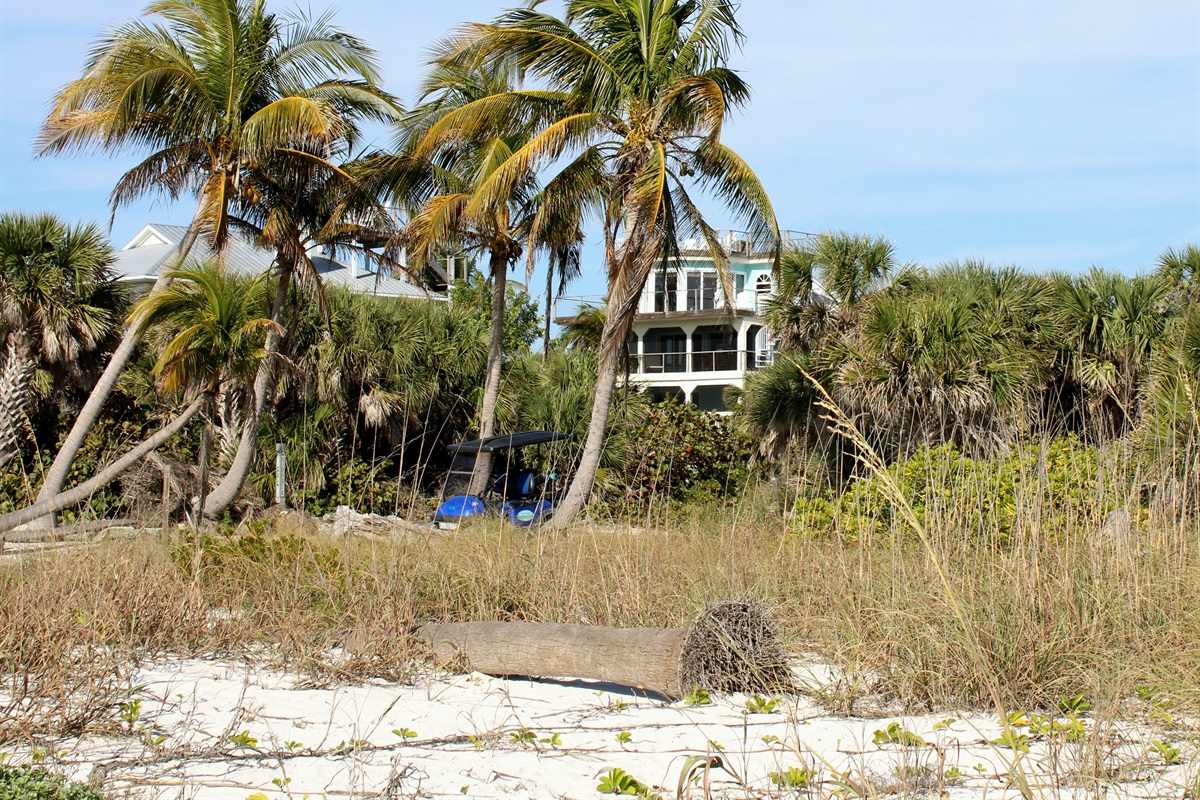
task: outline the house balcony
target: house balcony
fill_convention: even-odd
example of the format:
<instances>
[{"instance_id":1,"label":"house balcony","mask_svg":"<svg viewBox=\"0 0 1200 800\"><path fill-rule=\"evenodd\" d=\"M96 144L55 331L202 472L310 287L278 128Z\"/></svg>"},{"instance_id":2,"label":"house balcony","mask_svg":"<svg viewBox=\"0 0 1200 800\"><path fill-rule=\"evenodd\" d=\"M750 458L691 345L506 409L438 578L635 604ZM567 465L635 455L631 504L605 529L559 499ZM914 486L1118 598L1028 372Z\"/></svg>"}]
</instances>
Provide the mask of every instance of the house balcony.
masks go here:
<instances>
[{"instance_id":1,"label":"house balcony","mask_svg":"<svg viewBox=\"0 0 1200 800\"><path fill-rule=\"evenodd\" d=\"M694 374L701 376L711 373L727 373L740 375L769 365L774 361L775 353L771 350L717 350L713 351L630 354L630 374L648 378Z\"/></svg>"},{"instance_id":2,"label":"house balcony","mask_svg":"<svg viewBox=\"0 0 1200 800\"><path fill-rule=\"evenodd\" d=\"M669 319L693 317L746 316L761 316L766 301L771 296L769 292L743 291L734 295L732 308L727 304L723 293L717 288L670 288L659 290L649 286L642 294L638 306L638 319ZM553 319L556 323L562 325L569 324L586 311L607 307L606 298L602 295L561 296L555 302Z\"/></svg>"}]
</instances>

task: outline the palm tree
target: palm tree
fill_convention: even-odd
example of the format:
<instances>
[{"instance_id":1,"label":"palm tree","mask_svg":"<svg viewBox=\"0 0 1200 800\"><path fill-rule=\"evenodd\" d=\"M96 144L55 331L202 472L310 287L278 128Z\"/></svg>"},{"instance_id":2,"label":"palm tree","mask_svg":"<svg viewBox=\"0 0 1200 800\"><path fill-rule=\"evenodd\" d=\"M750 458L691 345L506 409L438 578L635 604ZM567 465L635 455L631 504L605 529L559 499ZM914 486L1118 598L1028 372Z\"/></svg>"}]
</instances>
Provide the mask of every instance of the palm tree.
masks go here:
<instances>
[{"instance_id":1,"label":"palm tree","mask_svg":"<svg viewBox=\"0 0 1200 800\"><path fill-rule=\"evenodd\" d=\"M267 307L268 291L265 274L248 280L226 273L219 264L209 262L182 266L171 270L172 285L139 301L130 312L144 330L161 327L169 336L152 371L162 392L169 394L181 393L186 399L202 398L201 434L198 460L200 492L194 519L196 524L203 519L208 486L210 416L217 397L224 390L247 387L267 355L263 337L270 332L280 333L278 324L262 315Z\"/></svg>"},{"instance_id":2,"label":"palm tree","mask_svg":"<svg viewBox=\"0 0 1200 800\"><path fill-rule=\"evenodd\" d=\"M1062 379L1068 385L1063 393L1078 392L1084 413L1085 433L1105 438L1121 435L1136 423L1139 410L1139 391L1148 372L1155 348L1162 341L1165 330L1164 310L1172 287L1156 276L1127 277L1093 268L1088 274L1076 277L1056 276L1055 281L1061 343L1059 349Z\"/></svg>"},{"instance_id":3,"label":"palm tree","mask_svg":"<svg viewBox=\"0 0 1200 800\"><path fill-rule=\"evenodd\" d=\"M1156 274L1172 288L1172 293L1176 299L1185 302L1200 302L1200 245L1188 244L1181 249L1167 248L1157 259L1158 267Z\"/></svg>"},{"instance_id":4,"label":"palm tree","mask_svg":"<svg viewBox=\"0 0 1200 800\"><path fill-rule=\"evenodd\" d=\"M600 460L620 359L646 281L653 270L678 260L679 242L684 237L701 237L723 276L727 295L732 292L727 255L688 192L689 185L712 191L752 232L756 241L777 248L778 227L763 186L741 157L719 140L726 115L748 99L748 86L726 65L730 47L744 38L735 18L736 4L725 0L566 0L562 19L531 7L507 11L491 24L469 26L453 47L457 58L489 60L510 59L543 90L516 90L480 99L446 115L431 128L431 136L471 136L482 130L518 124L540 129L482 182L465 211L470 215L511 196L530 171L565 162L568 169L586 169L605 178L606 189L602 211L609 304L599 357L595 402L580 465L553 524L564 526L581 511L589 496Z\"/></svg>"},{"instance_id":5,"label":"palm tree","mask_svg":"<svg viewBox=\"0 0 1200 800\"><path fill-rule=\"evenodd\" d=\"M136 321L142 333L153 328L166 334L166 341L154 369L161 392L182 394L187 405L166 425L90 479L47 500L40 500L28 507L0 516L0 533L85 500L184 429L191 420L210 411L213 399L228 383L245 383L253 377L264 354L264 335L275 324L262 316L266 308L266 284L263 276L250 281L227 274L218 263L187 264L170 270L171 286L145 297L130 310L128 319ZM207 475L207 419L203 416L200 457L201 495L195 520L201 519Z\"/></svg>"},{"instance_id":6,"label":"palm tree","mask_svg":"<svg viewBox=\"0 0 1200 800\"><path fill-rule=\"evenodd\" d=\"M858 422L876 447L887 455L908 456L917 446L950 443L983 455L1006 447L1031 426L1035 401L1043 384L1038 352L1029 347L995 307L1003 298L989 290L986 268L949 265L925 277L906 290L890 292L877 298L856 326L827 349L834 397Z\"/></svg>"},{"instance_id":7,"label":"palm tree","mask_svg":"<svg viewBox=\"0 0 1200 800\"><path fill-rule=\"evenodd\" d=\"M374 52L360 40L334 27L328 14L312 20L298 13L284 19L266 11L263 0L156 0L144 12L153 20L129 20L101 39L88 56L82 76L67 84L54 99L52 109L36 140L41 155L83 151L118 152L127 149L149 150L151 154L122 177L111 194L112 210L151 191L174 199L191 192L199 196L198 210L175 256L181 261L201 234L219 250L227 235L229 209L234 202L250 205L256 200L244 176L254 165L280 159L300 149L315 151L354 138L358 119L392 117L395 102L378 87L379 71ZM38 500L46 501L61 491L71 464L135 348L143 325L130 324L46 475ZM160 291L170 284L167 270L151 291Z\"/></svg>"},{"instance_id":8,"label":"palm tree","mask_svg":"<svg viewBox=\"0 0 1200 800\"><path fill-rule=\"evenodd\" d=\"M433 59L418 105L402 123L398 157L381 160L391 168L391 194L413 206L413 214L404 232L410 255L422 264L444 249L478 250L488 255L488 276L492 291L488 368L479 413L479 436L486 439L494 434L500 392L504 337L507 273L525 251L532 261L535 250L544 250L561 271L578 262L583 208L597 201L594 190L598 179L572 184L560 181L539 192L534 170L526 169L506 192L481 203L480 190L487 186L496 172L530 141L530 126L516 123L478 129L472 137L446 137L439 123L450 115L489 97L515 92L519 78L512 60L501 58L477 65L449 55ZM467 492L477 494L484 490L491 471L491 453L480 453ZM571 198L556 198L555 193L571 189Z\"/></svg>"},{"instance_id":9,"label":"palm tree","mask_svg":"<svg viewBox=\"0 0 1200 800\"><path fill-rule=\"evenodd\" d=\"M0 338L5 344L5 358L0 380L0 467L17 455L18 433L35 371L42 363L73 367L85 352L95 351L119 327L125 298L109 270L114 254L96 225L68 226L51 214L30 215L11 211L0 216Z\"/></svg>"},{"instance_id":10,"label":"palm tree","mask_svg":"<svg viewBox=\"0 0 1200 800\"><path fill-rule=\"evenodd\" d=\"M376 261L381 270L410 272L387 251L378 254L366 246L394 238L394 220L363 183L355 164L333 165L324 157L315 157L308 160L256 169L249 173L257 200L236 223L254 235L259 242L275 248L278 277L269 318L279 327L268 332L265 347L269 354L279 353L285 310L293 280L306 290L302 297L314 298L328 320L328 304L323 283L310 254L316 246ZM263 413L275 383L274 359L263 359L246 408L239 442L225 475L210 496L206 509L210 515L219 515L239 498L259 451L258 443Z\"/></svg>"},{"instance_id":11,"label":"palm tree","mask_svg":"<svg viewBox=\"0 0 1200 800\"><path fill-rule=\"evenodd\" d=\"M323 468L356 456L365 449L368 457L378 444L404 468L415 463L423 470L427 459L464 432L476 409L475 393L483 378L487 354L487 326L475 314L467 314L449 304L367 296L331 286L328 294L330 309L328 326L311 303L304 307L290 358L296 367L282 374L277 411L278 428L295 427L292 417L322 415L330 432L319 460L308 451L291 460L307 473L307 490L320 490L325 480Z\"/></svg>"},{"instance_id":12,"label":"palm tree","mask_svg":"<svg viewBox=\"0 0 1200 800\"><path fill-rule=\"evenodd\" d=\"M851 326L864 303L887 284L900 266L892 242L885 238L836 231L820 233L783 253L780 261L778 289L768 302L764 316L783 351L807 350L818 344L828 335L842 331Z\"/></svg>"},{"instance_id":13,"label":"palm tree","mask_svg":"<svg viewBox=\"0 0 1200 800\"><path fill-rule=\"evenodd\" d=\"M1180 316L1172 321L1172 330L1161 352L1156 355L1153 376L1147 388L1147 427L1152 443L1183 468L1185 477L1190 474L1194 482L1197 453L1200 448L1200 304L1191 303Z\"/></svg>"},{"instance_id":14,"label":"palm tree","mask_svg":"<svg viewBox=\"0 0 1200 800\"><path fill-rule=\"evenodd\" d=\"M833 386L832 364L825 349L834 339L849 332L899 273L901 286L912 279L912 269L900 267L893 243L886 238L832 231L822 232L782 252L778 274L778 288L767 303L763 315L783 355L767 367L747 376L743 390L732 394L741 411L740 420L760 443L759 452L763 456L777 455L797 435L803 435L811 448L828 451L833 439L814 403L819 399L814 387L808 384L805 372L817 379L830 391Z\"/></svg>"}]
</instances>

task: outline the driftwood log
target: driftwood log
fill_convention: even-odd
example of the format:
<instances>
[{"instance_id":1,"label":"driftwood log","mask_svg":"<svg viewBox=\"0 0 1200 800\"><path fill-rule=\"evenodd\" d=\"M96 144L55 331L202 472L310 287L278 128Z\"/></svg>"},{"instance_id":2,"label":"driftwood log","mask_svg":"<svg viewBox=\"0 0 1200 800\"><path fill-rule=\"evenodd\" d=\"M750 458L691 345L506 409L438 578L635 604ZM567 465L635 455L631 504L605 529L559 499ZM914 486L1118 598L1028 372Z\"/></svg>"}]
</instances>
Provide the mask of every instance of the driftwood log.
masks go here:
<instances>
[{"instance_id":1,"label":"driftwood log","mask_svg":"<svg viewBox=\"0 0 1200 800\"><path fill-rule=\"evenodd\" d=\"M552 623L494 622L438 623L423 625L415 635L428 645L436 661L443 666L459 666L490 675L599 680L651 692L670 698L681 698L696 689L725 692L772 693L792 691L795 687L785 654L766 606L748 601L722 601L706 608L688 629L654 628L620 628Z\"/></svg>"}]
</instances>

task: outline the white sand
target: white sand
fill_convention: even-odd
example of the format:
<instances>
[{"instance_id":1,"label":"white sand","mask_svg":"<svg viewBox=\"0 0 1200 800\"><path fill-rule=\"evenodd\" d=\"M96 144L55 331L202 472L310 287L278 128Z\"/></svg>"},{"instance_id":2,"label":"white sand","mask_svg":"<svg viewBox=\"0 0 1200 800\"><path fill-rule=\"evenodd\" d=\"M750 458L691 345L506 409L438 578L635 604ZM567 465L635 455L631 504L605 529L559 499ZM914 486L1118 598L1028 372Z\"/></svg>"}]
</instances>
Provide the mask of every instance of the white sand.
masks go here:
<instances>
[{"instance_id":1,"label":"white sand","mask_svg":"<svg viewBox=\"0 0 1200 800\"><path fill-rule=\"evenodd\" d=\"M673 798L688 757L718 755L735 774L712 768L707 776L713 797L828 797L837 792L842 773L851 773L846 783L871 796L920 796L950 769L962 773L944 789L951 798L1020 797L1010 778L1012 751L987 744L1001 732L996 720L978 716L935 729L948 715L868 719L831 716L808 697L781 701L772 714L748 714L744 697L718 697L708 706L669 705L587 685L492 679L486 676L430 676L414 685L358 684L326 688L303 688L298 679L238 662L194 660L161 664L136 676L142 702L134 733L47 743L54 760L80 780L98 769L111 789L133 788L134 796L183 798L312 797L364 797L597 798L598 775L616 766ZM1022 764L1039 795L1058 797L1180 797L1197 772L1188 764L1165 768L1146 746L1171 736L1127 725L1102 739L1116 782L1097 793L1096 787L1064 785L1091 745L1033 742ZM872 736L893 721L926 739L928 746L875 745ZM814 772L807 789L782 789L771 777L794 766ZM406 729L416 735L406 739L394 732ZM629 732L629 743L617 742L621 732Z\"/></svg>"}]
</instances>

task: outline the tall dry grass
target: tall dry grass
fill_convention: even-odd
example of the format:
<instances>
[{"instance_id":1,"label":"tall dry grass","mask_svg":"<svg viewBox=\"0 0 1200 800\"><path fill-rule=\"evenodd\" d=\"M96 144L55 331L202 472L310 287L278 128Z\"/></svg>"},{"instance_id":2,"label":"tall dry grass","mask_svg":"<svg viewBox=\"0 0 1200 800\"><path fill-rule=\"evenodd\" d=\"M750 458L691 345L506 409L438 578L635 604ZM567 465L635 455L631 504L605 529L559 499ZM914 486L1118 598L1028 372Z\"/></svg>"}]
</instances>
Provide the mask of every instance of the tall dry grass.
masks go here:
<instances>
[{"instance_id":1,"label":"tall dry grass","mask_svg":"<svg viewBox=\"0 0 1200 800\"><path fill-rule=\"evenodd\" d=\"M1115 498L1132 508L1127 530L1100 533L1104 508L1066 520L1045 500L1044 481L1035 464L1016 497L1029 503L1005 537L980 536L978 514L954 496L978 498L980 486L967 493L963 475L940 476L931 485L940 498L923 512L929 549L897 525L866 542L802 529L766 509L768 490L755 488L735 507L687 507L661 526L641 529L625 525L579 526L564 534L531 533L496 524L472 526L453 534L334 537L295 514L200 538L151 535L6 560L0 567L0 666L3 682L0 740L103 726L122 699L129 668L141 660L171 654L257 654L318 678L374 676L403 680L420 660L408 632L421 621L497 619L661 626L684 625L706 602L746 595L773 603L787 640L797 652L815 653L843 669L844 679L826 698L844 712L867 694L915 708L970 708L990 705L997 690L1006 708L1050 708L1066 693L1116 701L1141 686L1168 692L1180 704L1200 706L1200 542L1195 517L1137 495ZM985 668L962 646L960 612L975 635ZM948 597L939 574L945 575L956 598Z\"/></svg>"}]
</instances>

